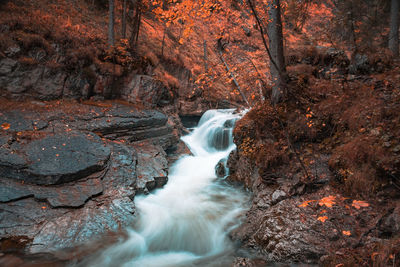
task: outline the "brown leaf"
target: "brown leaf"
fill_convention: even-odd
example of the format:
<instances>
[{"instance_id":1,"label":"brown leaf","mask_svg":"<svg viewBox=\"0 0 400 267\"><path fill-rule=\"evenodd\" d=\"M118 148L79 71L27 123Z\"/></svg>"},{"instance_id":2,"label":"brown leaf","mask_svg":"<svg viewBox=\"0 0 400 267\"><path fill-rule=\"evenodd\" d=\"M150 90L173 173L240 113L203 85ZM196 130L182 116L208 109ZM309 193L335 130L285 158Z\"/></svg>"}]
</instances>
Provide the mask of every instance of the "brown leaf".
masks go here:
<instances>
[{"instance_id":1,"label":"brown leaf","mask_svg":"<svg viewBox=\"0 0 400 267\"><path fill-rule=\"evenodd\" d=\"M351 234L351 232L350 231L346 231L344 230L342 231L343 235L350 236Z\"/></svg>"},{"instance_id":2,"label":"brown leaf","mask_svg":"<svg viewBox=\"0 0 400 267\"><path fill-rule=\"evenodd\" d=\"M364 201L353 200L352 205L354 207L357 209L360 209L362 207L368 207L369 205L370 204Z\"/></svg>"},{"instance_id":3,"label":"brown leaf","mask_svg":"<svg viewBox=\"0 0 400 267\"><path fill-rule=\"evenodd\" d=\"M324 222L329 218L327 216L321 216L316 219L322 222Z\"/></svg>"},{"instance_id":4,"label":"brown leaf","mask_svg":"<svg viewBox=\"0 0 400 267\"><path fill-rule=\"evenodd\" d=\"M9 129L11 125L8 123L3 123L1 126L3 130L8 130Z\"/></svg>"},{"instance_id":5,"label":"brown leaf","mask_svg":"<svg viewBox=\"0 0 400 267\"><path fill-rule=\"evenodd\" d=\"M324 206L331 208L335 203L334 201L336 197L334 196L327 196L329 197L325 197L319 201L319 205L322 206L326 205Z\"/></svg>"}]
</instances>

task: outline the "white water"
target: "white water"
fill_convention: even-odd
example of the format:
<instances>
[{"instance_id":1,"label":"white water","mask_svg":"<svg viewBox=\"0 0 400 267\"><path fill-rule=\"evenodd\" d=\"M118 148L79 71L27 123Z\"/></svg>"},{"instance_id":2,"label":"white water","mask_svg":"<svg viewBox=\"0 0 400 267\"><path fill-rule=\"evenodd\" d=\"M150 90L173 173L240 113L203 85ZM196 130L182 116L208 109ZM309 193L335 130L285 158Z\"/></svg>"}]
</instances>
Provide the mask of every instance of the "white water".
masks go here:
<instances>
[{"instance_id":1,"label":"white water","mask_svg":"<svg viewBox=\"0 0 400 267\"><path fill-rule=\"evenodd\" d=\"M244 193L225 184L215 176L215 167L220 160L226 158L235 147L232 141L232 131L233 123L241 115L233 114L233 110L210 110L205 113L197 126L191 134L182 138L192 152L194 156L186 156L177 161L171 169L167 185L149 195L136 197L138 219L137 223L132 229L128 229L128 238L109 248L88 265L93 266L120 266L124 267L137 266L226 266L231 258L233 247L227 235L240 221L240 217L246 205L247 197Z\"/></svg>"}]
</instances>

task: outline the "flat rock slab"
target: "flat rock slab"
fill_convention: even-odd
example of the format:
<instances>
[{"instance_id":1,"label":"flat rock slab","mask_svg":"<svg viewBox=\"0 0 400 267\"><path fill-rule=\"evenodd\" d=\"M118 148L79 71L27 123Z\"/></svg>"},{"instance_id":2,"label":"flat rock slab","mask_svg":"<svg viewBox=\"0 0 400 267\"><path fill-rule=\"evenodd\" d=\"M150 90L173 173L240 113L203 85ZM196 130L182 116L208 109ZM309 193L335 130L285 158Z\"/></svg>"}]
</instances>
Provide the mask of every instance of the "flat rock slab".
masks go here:
<instances>
[{"instance_id":1,"label":"flat rock slab","mask_svg":"<svg viewBox=\"0 0 400 267\"><path fill-rule=\"evenodd\" d=\"M0 125L6 124L10 125L9 131L27 131L40 130L46 128L49 124L45 121L40 119L40 115L33 112L23 112L13 110L15 111L1 112L0 110Z\"/></svg>"},{"instance_id":2,"label":"flat rock slab","mask_svg":"<svg viewBox=\"0 0 400 267\"><path fill-rule=\"evenodd\" d=\"M4 178L0 180L0 202L8 202L29 197L33 197L39 201L47 201L53 208L66 207L70 207L75 208L83 206L87 200L93 196L100 194L103 190L103 187L100 178L89 179L71 184L60 186L40 186L24 184L14 180Z\"/></svg>"},{"instance_id":3,"label":"flat rock slab","mask_svg":"<svg viewBox=\"0 0 400 267\"><path fill-rule=\"evenodd\" d=\"M35 140L27 144L11 147L2 146L0 149L0 176L12 179L22 180L27 183L42 185L49 185L60 184L77 180L81 178L86 177L93 173L103 170L106 166L110 156L110 148L104 145L99 137L93 134L76 133L63 133L52 135L48 135L38 140Z\"/></svg>"}]
</instances>

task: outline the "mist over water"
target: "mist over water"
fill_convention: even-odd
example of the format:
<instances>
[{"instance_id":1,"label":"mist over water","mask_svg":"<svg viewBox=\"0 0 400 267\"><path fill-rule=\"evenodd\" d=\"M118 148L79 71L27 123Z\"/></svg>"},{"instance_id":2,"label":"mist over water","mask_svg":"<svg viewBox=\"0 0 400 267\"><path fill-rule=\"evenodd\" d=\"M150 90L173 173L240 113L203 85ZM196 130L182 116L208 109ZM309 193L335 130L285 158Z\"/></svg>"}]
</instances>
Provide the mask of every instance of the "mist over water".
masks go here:
<instances>
[{"instance_id":1,"label":"mist over water","mask_svg":"<svg viewBox=\"0 0 400 267\"><path fill-rule=\"evenodd\" d=\"M228 157L230 152L236 147L232 141L232 131L235 121L241 116L232 110L209 110L202 117L198 125L192 133L182 138L192 152L194 156L185 156L176 162L170 170L168 183L163 187L146 196L139 196L135 198L137 210L137 222L128 232L128 238L114 245L84 264L86 266L188 266L226 266L232 259L233 247L227 235L240 221L240 217L245 209L248 199L245 193L224 183L223 179L217 179L215 172L215 167L220 160Z\"/></svg>"}]
</instances>

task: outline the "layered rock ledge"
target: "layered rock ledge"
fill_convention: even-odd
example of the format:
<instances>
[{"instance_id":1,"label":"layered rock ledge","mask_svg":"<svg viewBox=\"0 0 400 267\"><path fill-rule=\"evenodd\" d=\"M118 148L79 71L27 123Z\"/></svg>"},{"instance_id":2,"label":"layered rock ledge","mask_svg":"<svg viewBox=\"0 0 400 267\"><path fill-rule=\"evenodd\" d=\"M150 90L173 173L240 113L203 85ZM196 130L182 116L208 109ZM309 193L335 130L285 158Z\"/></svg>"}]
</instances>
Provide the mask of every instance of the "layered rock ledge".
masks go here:
<instances>
[{"instance_id":1,"label":"layered rock ledge","mask_svg":"<svg viewBox=\"0 0 400 267\"><path fill-rule=\"evenodd\" d=\"M174 150L179 141L176 126L166 114L153 110L142 110L130 105L118 103L111 103L43 102L34 101L26 104L7 105L0 109L0 242L3 251L23 250L28 253L51 252L58 252L62 249L75 247L94 240L109 232L116 231L132 223L135 215L134 196L138 193L145 192L164 185L168 179L168 163L166 150Z\"/></svg>"}]
</instances>

